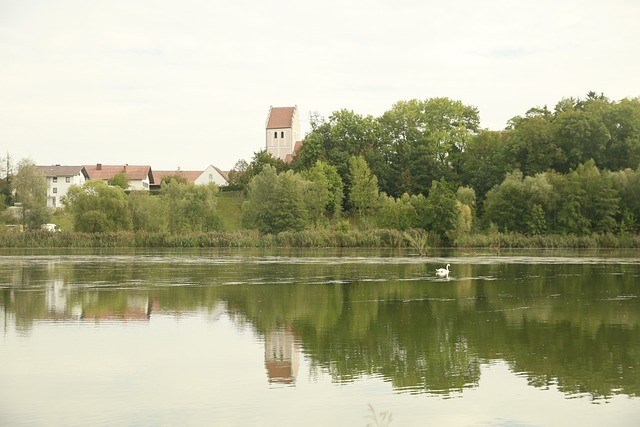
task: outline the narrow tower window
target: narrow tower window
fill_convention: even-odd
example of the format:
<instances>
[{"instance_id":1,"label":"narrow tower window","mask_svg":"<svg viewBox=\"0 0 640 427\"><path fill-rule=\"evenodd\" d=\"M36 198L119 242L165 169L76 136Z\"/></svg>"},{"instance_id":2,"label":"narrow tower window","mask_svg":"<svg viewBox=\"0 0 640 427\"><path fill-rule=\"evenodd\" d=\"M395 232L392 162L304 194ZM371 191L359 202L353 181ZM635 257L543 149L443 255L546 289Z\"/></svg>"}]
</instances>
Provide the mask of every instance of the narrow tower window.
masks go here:
<instances>
[{"instance_id":1,"label":"narrow tower window","mask_svg":"<svg viewBox=\"0 0 640 427\"><path fill-rule=\"evenodd\" d=\"M278 138L278 133L277 132L278 131L274 132L274 138Z\"/></svg>"}]
</instances>

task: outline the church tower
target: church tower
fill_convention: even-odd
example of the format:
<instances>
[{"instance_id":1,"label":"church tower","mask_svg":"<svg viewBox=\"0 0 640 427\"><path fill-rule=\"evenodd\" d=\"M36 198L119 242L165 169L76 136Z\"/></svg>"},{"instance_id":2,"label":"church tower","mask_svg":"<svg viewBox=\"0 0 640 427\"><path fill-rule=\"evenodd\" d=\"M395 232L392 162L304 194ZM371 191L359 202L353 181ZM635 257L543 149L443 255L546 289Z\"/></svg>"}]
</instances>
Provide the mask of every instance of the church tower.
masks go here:
<instances>
[{"instance_id":1,"label":"church tower","mask_svg":"<svg viewBox=\"0 0 640 427\"><path fill-rule=\"evenodd\" d=\"M269 113L266 123L266 150L276 158L279 158L285 161L290 161L295 152L296 145L300 140L300 124L297 106L292 107L271 107Z\"/></svg>"}]
</instances>

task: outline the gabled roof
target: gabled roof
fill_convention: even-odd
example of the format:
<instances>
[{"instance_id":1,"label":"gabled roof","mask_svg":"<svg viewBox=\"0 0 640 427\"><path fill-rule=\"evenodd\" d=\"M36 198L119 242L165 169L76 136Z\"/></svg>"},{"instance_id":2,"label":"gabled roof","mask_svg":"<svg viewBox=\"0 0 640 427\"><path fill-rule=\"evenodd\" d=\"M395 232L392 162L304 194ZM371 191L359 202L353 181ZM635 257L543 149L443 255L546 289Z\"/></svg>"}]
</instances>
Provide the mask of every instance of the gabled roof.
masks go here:
<instances>
[{"instance_id":1,"label":"gabled roof","mask_svg":"<svg viewBox=\"0 0 640 427\"><path fill-rule=\"evenodd\" d=\"M147 178L152 179L152 174L151 167L145 165L141 166L131 165L107 165L98 164L94 165L84 165L90 179L96 179L107 180L111 179L116 175L123 172L129 181L133 180L140 181L147 179Z\"/></svg>"},{"instance_id":2,"label":"gabled roof","mask_svg":"<svg viewBox=\"0 0 640 427\"><path fill-rule=\"evenodd\" d=\"M293 117L296 107L271 107L269 115L267 122L266 129L272 129L291 128L293 125Z\"/></svg>"},{"instance_id":3,"label":"gabled roof","mask_svg":"<svg viewBox=\"0 0 640 427\"><path fill-rule=\"evenodd\" d=\"M202 171L184 171L180 170L176 171L170 171L166 170L158 171L157 170L152 172L153 178L153 182L156 184L160 184L163 178L167 176L174 175L179 175L184 176L187 182L195 182L198 177L204 172Z\"/></svg>"},{"instance_id":4,"label":"gabled roof","mask_svg":"<svg viewBox=\"0 0 640 427\"><path fill-rule=\"evenodd\" d=\"M83 166L70 166L53 165L49 166L35 166L40 171L47 177L67 177L76 176L80 174L87 176L87 173Z\"/></svg>"},{"instance_id":5,"label":"gabled roof","mask_svg":"<svg viewBox=\"0 0 640 427\"><path fill-rule=\"evenodd\" d=\"M212 165L211 166L228 182L229 180L229 175L228 177L229 171L223 171L217 167Z\"/></svg>"}]
</instances>

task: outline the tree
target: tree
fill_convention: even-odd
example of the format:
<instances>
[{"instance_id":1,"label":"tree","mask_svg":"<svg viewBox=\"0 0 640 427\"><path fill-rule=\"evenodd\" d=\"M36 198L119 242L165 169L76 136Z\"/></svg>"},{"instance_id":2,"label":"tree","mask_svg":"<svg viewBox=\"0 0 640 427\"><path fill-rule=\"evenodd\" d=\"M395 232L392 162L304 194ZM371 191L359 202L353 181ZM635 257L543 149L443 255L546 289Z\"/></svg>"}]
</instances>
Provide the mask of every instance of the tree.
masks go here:
<instances>
[{"instance_id":1,"label":"tree","mask_svg":"<svg viewBox=\"0 0 640 427\"><path fill-rule=\"evenodd\" d=\"M592 159L584 164L579 165L576 171L572 173L576 178L580 184L583 190L584 197L582 201L582 212L584 216L589 222L591 231L600 233L609 232L613 232L618 228L615 219L620 207L620 198L617 191L612 185L611 176L607 173L600 173Z\"/></svg>"},{"instance_id":2,"label":"tree","mask_svg":"<svg viewBox=\"0 0 640 427\"><path fill-rule=\"evenodd\" d=\"M13 183L16 193L16 199L20 204L21 222L24 228L38 229L50 219L50 213L47 207L47 183L44 175L31 160L26 159L19 162L18 170L14 178Z\"/></svg>"},{"instance_id":3,"label":"tree","mask_svg":"<svg viewBox=\"0 0 640 427\"><path fill-rule=\"evenodd\" d=\"M636 169L640 164L640 98L628 98L611 105L611 107L603 113L603 120L611 137L607 145L605 158L600 166L608 169L614 171L622 170L626 168Z\"/></svg>"},{"instance_id":4,"label":"tree","mask_svg":"<svg viewBox=\"0 0 640 427\"><path fill-rule=\"evenodd\" d=\"M380 207L379 224L381 227L401 230L406 230L415 228L417 220L417 214L415 208L411 202L411 197L405 192L400 198L395 199L381 192L380 199Z\"/></svg>"},{"instance_id":5,"label":"tree","mask_svg":"<svg viewBox=\"0 0 640 427\"><path fill-rule=\"evenodd\" d=\"M132 224L131 215L126 194L121 187L108 185L102 180L90 180L82 186L72 185L63 199L64 206L71 212L74 219L74 227L75 231L95 233L125 230L129 230Z\"/></svg>"},{"instance_id":6,"label":"tree","mask_svg":"<svg viewBox=\"0 0 640 427\"><path fill-rule=\"evenodd\" d=\"M4 207L13 206L14 201L13 192L13 184L12 184L14 172L13 169L14 169L11 157L9 153L7 153L5 158L0 158L0 195L2 198L3 203L0 207Z\"/></svg>"},{"instance_id":7,"label":"tree","mask_svg":"<svg viewBox=\"0 0 640 427\"><path fill-rule=\"evenodd\" d=\"M342 204L344 197L344 185L336 168L322 161L318 160L315 165L302 175L311 182L309 189L309 193L308 200L317 199L321 200L318 206L318 215L325 215L328 217L339 217L342 211Z\"/></svg>"},{"instance_id":8,"label":"tree","mask_svg":"<svg viewBox=\"0 0 640 427\"><path fill-rule=\"evenodd\" d=\"M166 205L162 198L151 194L147 191L133 191L128 196L129 207L131 212L132 224L132 230L137 231L158 232L167 230L168 226L167 222L168 216Z\"/></svg>"},{"instance_id":9,"label":"tree","mask_svg":"<svg viewBox=\"0 0 640 427\"><path fill-rule=\"evenodd\" d=\"M288 165L283 160L274 157L269 153L265 149L255 153L250 165L249 163L243 171L239 170L234 173L233 182L237 189L246 191L251 180L257 175L268 165L274 167L277 173L289 169ZM239 162L235 165L240 168L244 168L244 163Z\"/></svg>"},{"instance_id":10,"label":"tree","mask_svg":"<svg viewBox=\"0 0 640 427\"><path fill-rule=\"evenodd\" d=\"M424 207L424 221L423 228L436 233L445 243L449 243L454 239L458 226L460 211L457 205L456 196L449 186L443 178L438 181L433 181Z\"/></svg>"},{"instance_id":11,"label":"tree","mask_svg":"<svg viewBox=\"0 0 640 427\"><path fill-rule=\"evenodd\" d=\"M562 154L553 137L553 114L545 107L530 109L524 117L517 116L510 120L507 129L506 154L504 160L505 171L510 171L516 169L520 170L524 176L531 176L547 170L560 163Z\"/></svg>"},{"instance_id":12,"label":"tree","mask_svg":"<svg viewBox=\"0 0 640 427\"><path fill-rule=\"evenodd\" d=\"M246 172L249 167L249 163L248 163L243 159L239 159L236 163L233 168L229 172L228 177L229 187L236 189L241 189L241 179L242 175Z\"/></svg>"},{"instance_id":13,"label":"tree","mask_svg":"<svg viewBox=\"0 0 640 427\"><path fill-rule=\"evenodd\" d=\"M218 186L214 183L203 185L196 185L192 183L186 183L175 180L161 183L160 194L166 206L168 228L171 233L192 232L205 232L218 230L222 229L222 223L217 211L217 202Z\"/></svg>"},{"instance_id":14,"label":"tree","mask_svg":"<svg viewBox=\"0 0 640 427\"><path fill-rule=\"evenodd\" d=\"M116 186L121 188L126 191L129 187L129 180L124 172L120 172L112 177L108 182L108 184L112 186Z\"/></svg>"},{"instance_id":15,"label":"tree","mask_svg":"<svg viewBox=\"0 0 640 427\"><path fill-rule=\"evenodd\" d=\"M380 139L380 129L379 124L375 118L369 115L363 116L346 109L333 112L326 121L316 115L312 117L311 123L312 131L307 135L292 162L292 168L297 171L309 169L319 160L335 167L343 182L347 182L349 170L349 160L352 156L375 157Z\"/></svg>"},{"instance_id":16,"label":"tree","mask_svg":"<svg viewBox=\"0 0 640 427\"><path fill-rule=\"evenodd\" d=\"M399 196L400 190L408 191L407 184L414 186L410 190L411 194L427 193L433 180L444 178L450 181L457 181L461 165L461 156L471 138L478 130L479 118L477 109L446 98L434 98L422 100L399 101L379 118L383 137L381 150L389 169L385 174L384 184L381 189L391 195ZM402 180L397 179L402 176Z\"/></svg>"},{"instance_id":17,"label":"tree","mask_svg":"<svg viewBox=\"0 0 640 427\"><path fill-rule=\"evenodd\" d=\"M509 231L526 232L527 228L526 220L527 216L527 193L523 181L523 177L521 171L515 171L508 174L502 183L489 191L484 201L484 213L483 217L485 222L495 224L500 231Z\"/></svg>"},{"instance_id":18,"label":"tree","mask_svg":"<svg viewBox=\"0 0 640 427\"><path fill-rule=\"evenodd\" d=\"M509 136L509 132L483 130L470 139L465 150L461 156L461 174L460 178L463 184L472 187L475 191L480 205L489 190L503 181L510 167L506 162L507 157L506 152L508 146Z\"/></svg>"},{"instance_id":19,"label":"tree","mask_svg":"<svg viewBox=\"0 0 640 427\"><path fill-rule=\"evenodd\" d=\"M253 178L248 187L247 199L243 205L243 223L248 228L255 228L261 232L274 234L288 230L298 231L306 227L308 220L307 206L305 202L305 191L310 183L292 171L288 171L278 174L274 166L266 165L260 173Z\"/></svg>"},{"instance_id":20,"label":"tree","mask_svg":"<svg viewBox=\"0 0 640 427\"><path fill-rule=\"evenodd\" d=\"M362 218L371 212L376 206L379 191L377 177L372 174L364 158L360 156L354 156L349 159L349 202L354 211Z\"/></svg>"}]
</instances>

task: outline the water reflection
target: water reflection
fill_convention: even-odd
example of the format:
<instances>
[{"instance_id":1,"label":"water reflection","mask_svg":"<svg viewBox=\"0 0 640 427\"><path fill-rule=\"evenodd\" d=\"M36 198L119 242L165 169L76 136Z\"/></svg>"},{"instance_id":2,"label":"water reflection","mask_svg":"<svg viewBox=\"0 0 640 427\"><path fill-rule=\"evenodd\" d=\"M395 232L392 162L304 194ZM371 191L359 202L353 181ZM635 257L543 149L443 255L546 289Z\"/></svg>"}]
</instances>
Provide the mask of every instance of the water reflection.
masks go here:
<instances>
[{"instance_id":1,"label":"water reflection","mask_svg":"<svg viewBox=\"0 0 640 427\"><path fill-rule=\"evenodd\" d=\"M294 384L298 375L299 363L299 346L296 338L293 332L287 328L283 328L272 331L266 333L265 342L265 365L269 382L280 384Z\"/></svg>"},{"instance_id":2,"label":"water reflection","mask_svg":"<svg viewBox=\"0 0 640 427\"><path fill-rule=\"evenodd\" d=\"M553 387L569 395L588 395L595 399L605 399L617 394L637 397L640 391L640 304L638 284L640 265L636 258L615 259L589 258L580 263L574 258L545 259L513 258L451 258L451 273L448 279L435 278L435 266L444 264L439 258L428 262L410 257L272 257L90 256L84 257L19 257L0 260L0 307L4 331L11 327L28 336L38 322L154 322L154 316L176 316L206 313L214 320L225 313L239 325L250 325L264 341L264 367L268 384L297 385L301 358L308 358L311 371L325 371L335 383L347 384L364 377L381 377L398 392L452 396L479 385L482 364L502 360L530 385L544 390Z\"/></svg>"}]
</instances>

